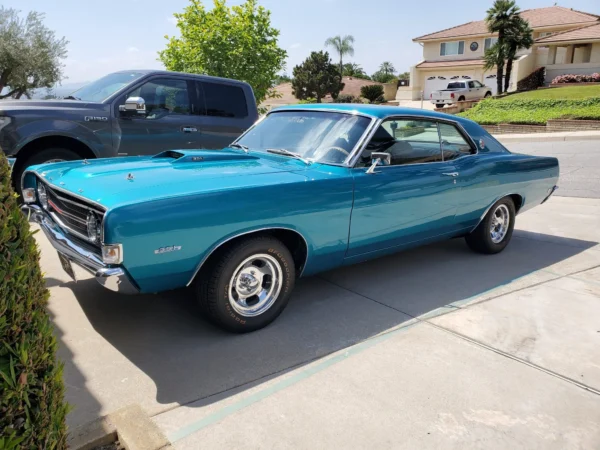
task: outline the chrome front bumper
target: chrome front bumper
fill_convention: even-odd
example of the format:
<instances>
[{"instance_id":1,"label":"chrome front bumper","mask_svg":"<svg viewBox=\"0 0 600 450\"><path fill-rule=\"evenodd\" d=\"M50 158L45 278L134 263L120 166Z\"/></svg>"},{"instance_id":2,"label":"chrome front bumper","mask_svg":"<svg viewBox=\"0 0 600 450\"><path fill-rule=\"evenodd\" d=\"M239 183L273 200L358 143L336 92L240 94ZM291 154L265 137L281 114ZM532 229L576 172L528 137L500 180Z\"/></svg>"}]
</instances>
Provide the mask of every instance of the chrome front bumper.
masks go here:
<instances>
[{"instance_id":1,"label":"chrome front bumper","mask_svg":"<svg viewBox=\"0 0 600 450\"><path fill-rule=\"evenodd\" d=\"M95 253L72 241L57 225L52 219L43 209L36 205L23 205L21 208L23 212L40 225L40 227L52 245L58 253L71 262L91 273L102 286L113 291L126 294L135 294L140 292L123 269L119 267L110 267L104 264L100 256Z\"/></svg>"}]
</instances>

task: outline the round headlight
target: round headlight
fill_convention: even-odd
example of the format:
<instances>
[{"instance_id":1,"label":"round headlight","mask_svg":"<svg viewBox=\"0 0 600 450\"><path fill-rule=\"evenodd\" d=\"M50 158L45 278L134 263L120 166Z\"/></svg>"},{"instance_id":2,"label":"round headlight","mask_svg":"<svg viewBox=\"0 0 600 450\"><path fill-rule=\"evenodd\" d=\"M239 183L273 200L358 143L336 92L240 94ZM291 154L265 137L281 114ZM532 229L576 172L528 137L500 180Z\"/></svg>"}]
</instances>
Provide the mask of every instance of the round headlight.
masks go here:
<instances>
[{"instance_id":1,"label":"round headlight","mask_svg":"<svg viewBox=\"0 0 600 450\"><path fill-rule=\"evenodd\" d=\"M91 241L95 243L100 241L101 231L101 224L96 214L90 211L87 216L87 221L86 219L88 237Z\"/></svg>"},{"instance_id":2,"label":"round headlight","mask_svg":"<svg viewBox=\"0 0 600 450\"><path fill-rule=\"evenodd\" d=\"M39 183L37 189L37 191L39 202L44 209L48 209L48 201L47 192L45 187L43 183Z\"/></svg>"}]
</instances>

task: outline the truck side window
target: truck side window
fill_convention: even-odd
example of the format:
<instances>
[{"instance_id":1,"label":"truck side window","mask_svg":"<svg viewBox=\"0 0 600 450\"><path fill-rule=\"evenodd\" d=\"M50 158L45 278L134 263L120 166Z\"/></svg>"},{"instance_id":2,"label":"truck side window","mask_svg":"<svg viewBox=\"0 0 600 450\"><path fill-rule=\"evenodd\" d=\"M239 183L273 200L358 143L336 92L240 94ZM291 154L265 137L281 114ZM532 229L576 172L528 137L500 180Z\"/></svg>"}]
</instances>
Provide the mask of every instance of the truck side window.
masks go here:
<instances>
[{"instance_id":1,"label":"truck side window","mask_svg":"<svg viewBox=\"0 0 600 450\"><path fill-rule=\"evenodd\" d=\"M468 83L468 87L470 88L474 88L476 87L474 82L473 81L469 81Z\"/></svg>"},{"instance_id":2,"label":"truck side window","mask_svg":"<svg viewBox=\"0 0 600 450\"><path fill-rule=\"evenodd\" d=\"M215 83L203 81L200 84L204 93L206 109L206 115L210 116L234 118L244 118L248 116L248 110L245 93L241 87L232 85Z\"/></svg>"},{"instance_id":3,"label":"truck side window","mask_svg":"<svg viewBox=\"0 0 600 450\"><path fill-rule=\"evenodd\" d=\"M142 97L145 101L147 114L145 119L155 119L173 114L190 114L190 98L188 92L187 83L185 80L171 79L163 78L165 79L154 79L144 84L133 91L129 96L133 96Z\"/></svg>"}]
</instances>

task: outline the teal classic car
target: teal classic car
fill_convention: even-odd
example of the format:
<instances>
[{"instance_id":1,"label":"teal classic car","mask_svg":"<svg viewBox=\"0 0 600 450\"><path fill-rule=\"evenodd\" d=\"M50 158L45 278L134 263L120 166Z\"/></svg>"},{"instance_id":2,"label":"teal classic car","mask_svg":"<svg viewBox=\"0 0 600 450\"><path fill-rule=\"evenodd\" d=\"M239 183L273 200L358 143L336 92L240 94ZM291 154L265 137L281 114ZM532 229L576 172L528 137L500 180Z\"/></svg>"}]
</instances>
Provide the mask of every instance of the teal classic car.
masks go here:
<instances>
[{"instance_id":1,"label":"teal classic car","mask_svg":"<svg viewBox=\"0 0 600 450\"><path fill-rule=\"evenodd\" d=\"M65 270L73 276L73 263L91 272L105 288L124 293L151 293L189 286L206 316L214 323L233 332L253 331L268 325L284 310L298 278L435 241L464 236L468 245L477 252L492 254L502 251L510 241L517 214L545 202L554 193L559 174L558 159L511 153L476 123L456 116L391 106L319 104L281 107L269 113L224 150L169 150L150 157L131 157L55 163L31 167L22 177L24 207L38 223L56 250Z\"/></svg>"}]
</instances>

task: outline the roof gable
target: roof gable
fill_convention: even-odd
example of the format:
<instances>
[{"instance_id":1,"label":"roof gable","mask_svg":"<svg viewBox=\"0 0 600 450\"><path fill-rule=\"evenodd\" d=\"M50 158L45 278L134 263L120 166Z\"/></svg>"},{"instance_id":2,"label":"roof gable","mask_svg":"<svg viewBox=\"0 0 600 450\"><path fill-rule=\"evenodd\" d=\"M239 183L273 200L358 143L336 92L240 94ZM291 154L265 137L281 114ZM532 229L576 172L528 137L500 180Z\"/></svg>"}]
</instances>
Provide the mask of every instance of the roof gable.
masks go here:
<instances>
[{"instance_id":1,"label":"roof gable","mask_svg":"<svg viewBox=\"0 0 600 450\"><path fill-rule=\"evenodd\" d=\"M600 20L600 16L582 12L559 6L549 7L525 10L520 12L521 17L528 21L532 28L536 28L566 25L578 25L589 24ZM481 20L467 23L412 39L415 41L439 39L457 37L464 37L474 35L489 34L485 20Z\"/></svg>"},{"instance_id":2,"label":"roof gable","mask_svg":"<svg viewBox=\"0 0 600 450\"><path fill-rule=\"evenodd\" d=\"M587 40L600 40L600 22L598 23L582 27L575 29L553 34L545 37L536 39L535 43L546 43L570 41Z\"/></svg>"}]
</instances>

